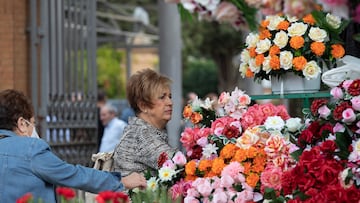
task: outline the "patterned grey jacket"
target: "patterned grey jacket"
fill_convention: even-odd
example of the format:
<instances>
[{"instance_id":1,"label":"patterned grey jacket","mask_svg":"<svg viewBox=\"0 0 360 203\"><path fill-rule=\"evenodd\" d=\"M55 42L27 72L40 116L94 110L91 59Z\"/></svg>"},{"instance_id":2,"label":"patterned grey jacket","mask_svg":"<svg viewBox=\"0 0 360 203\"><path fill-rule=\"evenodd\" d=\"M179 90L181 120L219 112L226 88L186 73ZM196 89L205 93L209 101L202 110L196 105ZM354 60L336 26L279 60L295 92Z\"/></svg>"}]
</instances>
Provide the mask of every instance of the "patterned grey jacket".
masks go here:
<instances>
[{"instance_id":1,"label":"patterned grey jacket","mask_svg":"<svg viewBox=\"0 0 360 203\"><path fill-rule=\"evenodd\" d=\"M169 159L176 153L176 149L172 148L168 143L168 137L166 131L162 131L154 127L143 120L137 117L133 117L129 119L129 125L125 127L124 132L120 141L117 145L114 152L114 171L121 172L121 176L126 176L133 172L144 172L148 169L156 170L158 168L157 164L158 158L162 152L167 152Z\"/></svg>"}]
</instances>

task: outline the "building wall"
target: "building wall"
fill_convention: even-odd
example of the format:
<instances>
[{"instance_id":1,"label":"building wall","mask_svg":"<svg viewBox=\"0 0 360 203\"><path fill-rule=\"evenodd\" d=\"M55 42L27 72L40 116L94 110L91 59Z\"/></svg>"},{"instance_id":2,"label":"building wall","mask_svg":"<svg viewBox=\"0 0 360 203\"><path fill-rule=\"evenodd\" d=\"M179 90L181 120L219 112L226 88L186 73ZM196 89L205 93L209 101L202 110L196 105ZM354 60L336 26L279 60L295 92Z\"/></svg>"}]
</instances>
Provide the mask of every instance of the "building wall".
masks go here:
<instances>
[{"instance_id":1,"label":"building wall","mask_svg":"<svg viewBox=\"0 0 360 203\"><path fill-rule=\"evenodd\" d=\"M26 30L29 18L28 3L30 1L24 0L0 0L0 91L9 88L23 91L26 95L30 96L30 84L31 84L29 56L28 46L29 34Z\"/></svg>"}]
</instances>

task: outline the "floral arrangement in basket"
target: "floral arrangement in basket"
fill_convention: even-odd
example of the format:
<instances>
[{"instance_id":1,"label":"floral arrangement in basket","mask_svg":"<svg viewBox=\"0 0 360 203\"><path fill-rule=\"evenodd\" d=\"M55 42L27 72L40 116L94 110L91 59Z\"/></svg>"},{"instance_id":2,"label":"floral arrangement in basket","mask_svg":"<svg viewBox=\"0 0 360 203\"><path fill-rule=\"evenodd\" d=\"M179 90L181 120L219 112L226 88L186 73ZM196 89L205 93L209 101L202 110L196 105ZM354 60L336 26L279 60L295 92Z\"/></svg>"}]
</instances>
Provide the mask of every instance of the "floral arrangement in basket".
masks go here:
<instances>
[{"instance_id":1,"label":"floral arrangement in basket","mask_svg":"<svg viewBox=\"0 0 360 203\"><path fill-rule=\"evenodd\" d=\"M256 80L270 79L270 77L274 77L278 78L287 73L292 72L297 75L309 79L317 78L321 74L323 65L332 68L335 64L336 60L343 57L345 53L339 34L344 30L349 22L329 13L325 13L321 11L314 11L300 19L282 15L276 15L268 16L262 21L258 32L252 32L246 38L246 45L241 54L241 62L239 70L242 76Z\"/></svg>"}]
</instances>

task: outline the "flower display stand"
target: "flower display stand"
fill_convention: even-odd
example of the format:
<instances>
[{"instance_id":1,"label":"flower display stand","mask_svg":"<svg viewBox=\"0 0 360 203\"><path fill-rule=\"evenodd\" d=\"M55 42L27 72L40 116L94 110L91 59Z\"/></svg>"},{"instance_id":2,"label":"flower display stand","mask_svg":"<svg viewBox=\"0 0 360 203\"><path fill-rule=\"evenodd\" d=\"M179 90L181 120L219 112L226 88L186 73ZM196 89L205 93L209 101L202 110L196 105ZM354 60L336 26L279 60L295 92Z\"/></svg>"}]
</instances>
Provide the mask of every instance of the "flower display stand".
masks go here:
<instances>
[{"instance_id":1,"label":"flower display stand","mask_svg":"<svg viewBox=\"0 0 360 203\"><path fill-rule=\"evenodd\" d=\"M279 94L272 94L254 95L250 95L252 100L257 100L276 99L302 99L303 101L303 108L310 108L310 99L317 98L328 98L331 96L329 91L319 91L321 92L307 93L297 93Z\"/></svg>"},{"instance_id":2,"label":"flower display stand","mask_svg":"<svg viewBox=\"0 0 360 203\"><path fill-rule=\"evenodd\" d=\"M305 78L298 76L293 73L287 73L282 77L278 78L274 77L271 78L271 82L272 92L274 94L298 93L309 93L318 92L320 89L321 78L320 74L316 79L311 79L309 80Z\"/></svg>"}]
</instances>

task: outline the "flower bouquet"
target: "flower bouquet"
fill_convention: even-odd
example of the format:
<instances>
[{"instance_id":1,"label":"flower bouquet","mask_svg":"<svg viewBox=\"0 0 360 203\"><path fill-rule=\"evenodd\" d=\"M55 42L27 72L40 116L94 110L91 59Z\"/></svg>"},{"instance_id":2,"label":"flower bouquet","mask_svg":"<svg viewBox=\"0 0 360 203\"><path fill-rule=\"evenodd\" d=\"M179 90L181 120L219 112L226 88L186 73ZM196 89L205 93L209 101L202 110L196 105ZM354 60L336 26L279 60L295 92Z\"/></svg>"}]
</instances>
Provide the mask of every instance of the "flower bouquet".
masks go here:
<instances>
[{"instance_id":1,"label":"flower bouquet","mask_svg":"<svg viewBox=\"0 0 360 203\"><path fill-rule=\"evenodd\" d=\"M183 181L184 173L184 166L187 161L185 155L179 151L171 158L168 157L166 153L162 153L158 159L158 165L159 169L156 174L149 173L145 175L147 179L147 188L144 190L134 189L130 191L130 194L132 202L135 203L151 202L168 203L181 202L182 198L179 194L182 194L187 187L187 182Z\"/></svg>"},{"instance_id":2,"label":"flower bouquet","mask_svg":"<svg viewBox=\"0 0 360 203\"><path fill-rule=\"evenodd\" d=\"M190 160L185 166L185 170L186 180L191 181L191 187L186 191L185 202L257 202L263 200L266 187L278 187L282 171L292 165L295 161L290 157L290 153L296 149L293 144L287 141L281 131L285 128L285 122L279 117L268 117L266 124L249 128L237 138L235 143L226 143L216 154L216 150L209 158L205 156L198 160L196 159Z\"/></svg>"},{"instance_id":3,"label":"flower bouquet","mask_svg":"<svg viewBox=\"0 0 360 203\"><path fill-rule=\"evenodd\" d=\"M250 97L240 90L236 88L233 92L222 92L218 100L221 110L217 111L211 107L211 101L206 102L199 100L194 101L196 105L192 103L184 109L184 117L190 121L194 121L192 126L184 129L180 139L186 151L186 162L184 166L173 167L175 160L164 162L156 177L151 178L153 185L164 185L164 183L172 183L166 185L172 198L183 198L184 202L261 202L267 194L267 187L279 187L281 174L296 163L290 154L298 148L290 142L290 138L296 136L301 130L301 118L290 118L284 106L280 105L267 104L250 106ZM201 122L203 118L207 118L201 113L210 111L216 114L214 119L209 122ZM165 166L173 169L166 169L169 179L161 182ZM193 113L200 114L196 116L201 119L191 119ZM202 106L199 110L193 106ZM201 111L203 107L207 111ZM159 156L159 160L164 159ZM214 112L223 112L219 114Z\"/></svg>"},{"instance_id":4,"label":"flower bouquet","mask_svg":"<svg viewBox=\"0 0 360 203\"><path fill-rule=\"evenodd\" d=\"M344 29L347 26L348 22L338 17L331 14L319 11L315 11L299 19L293 17L278 15L268 16L262 21L258 32L253 32L248 35L246 39L246 46L241 55L241 62L239 70L243 77L254 78L255 81L273 78L280 78L285 74L290 72L300 77L304 77L308 80L318 78L325 64L328 68L332 68L335 64L336 60L344 56L345 52L340 39L339 35Z\"/></svg>"},{"instance_id":5,"label":"flower bouquet","mask_svg":"<svg viewBox=\"0 0 360 203\"><path fill-rule=\"evenodd\" d=\"M268 198L273 200L277 198L287 199L287 202L359 202L360 198L360 140L359 142L360 134L360 79L354 80L346 80L337 86L331 89L332 100L322 99L318 99L313 102L309 113L306 126L297 137L297 145L300 149L293 153L294 157L298 160L295 166L284 172L281 178L281 185L282 189Z\"/></svg>"}]
</instances>

